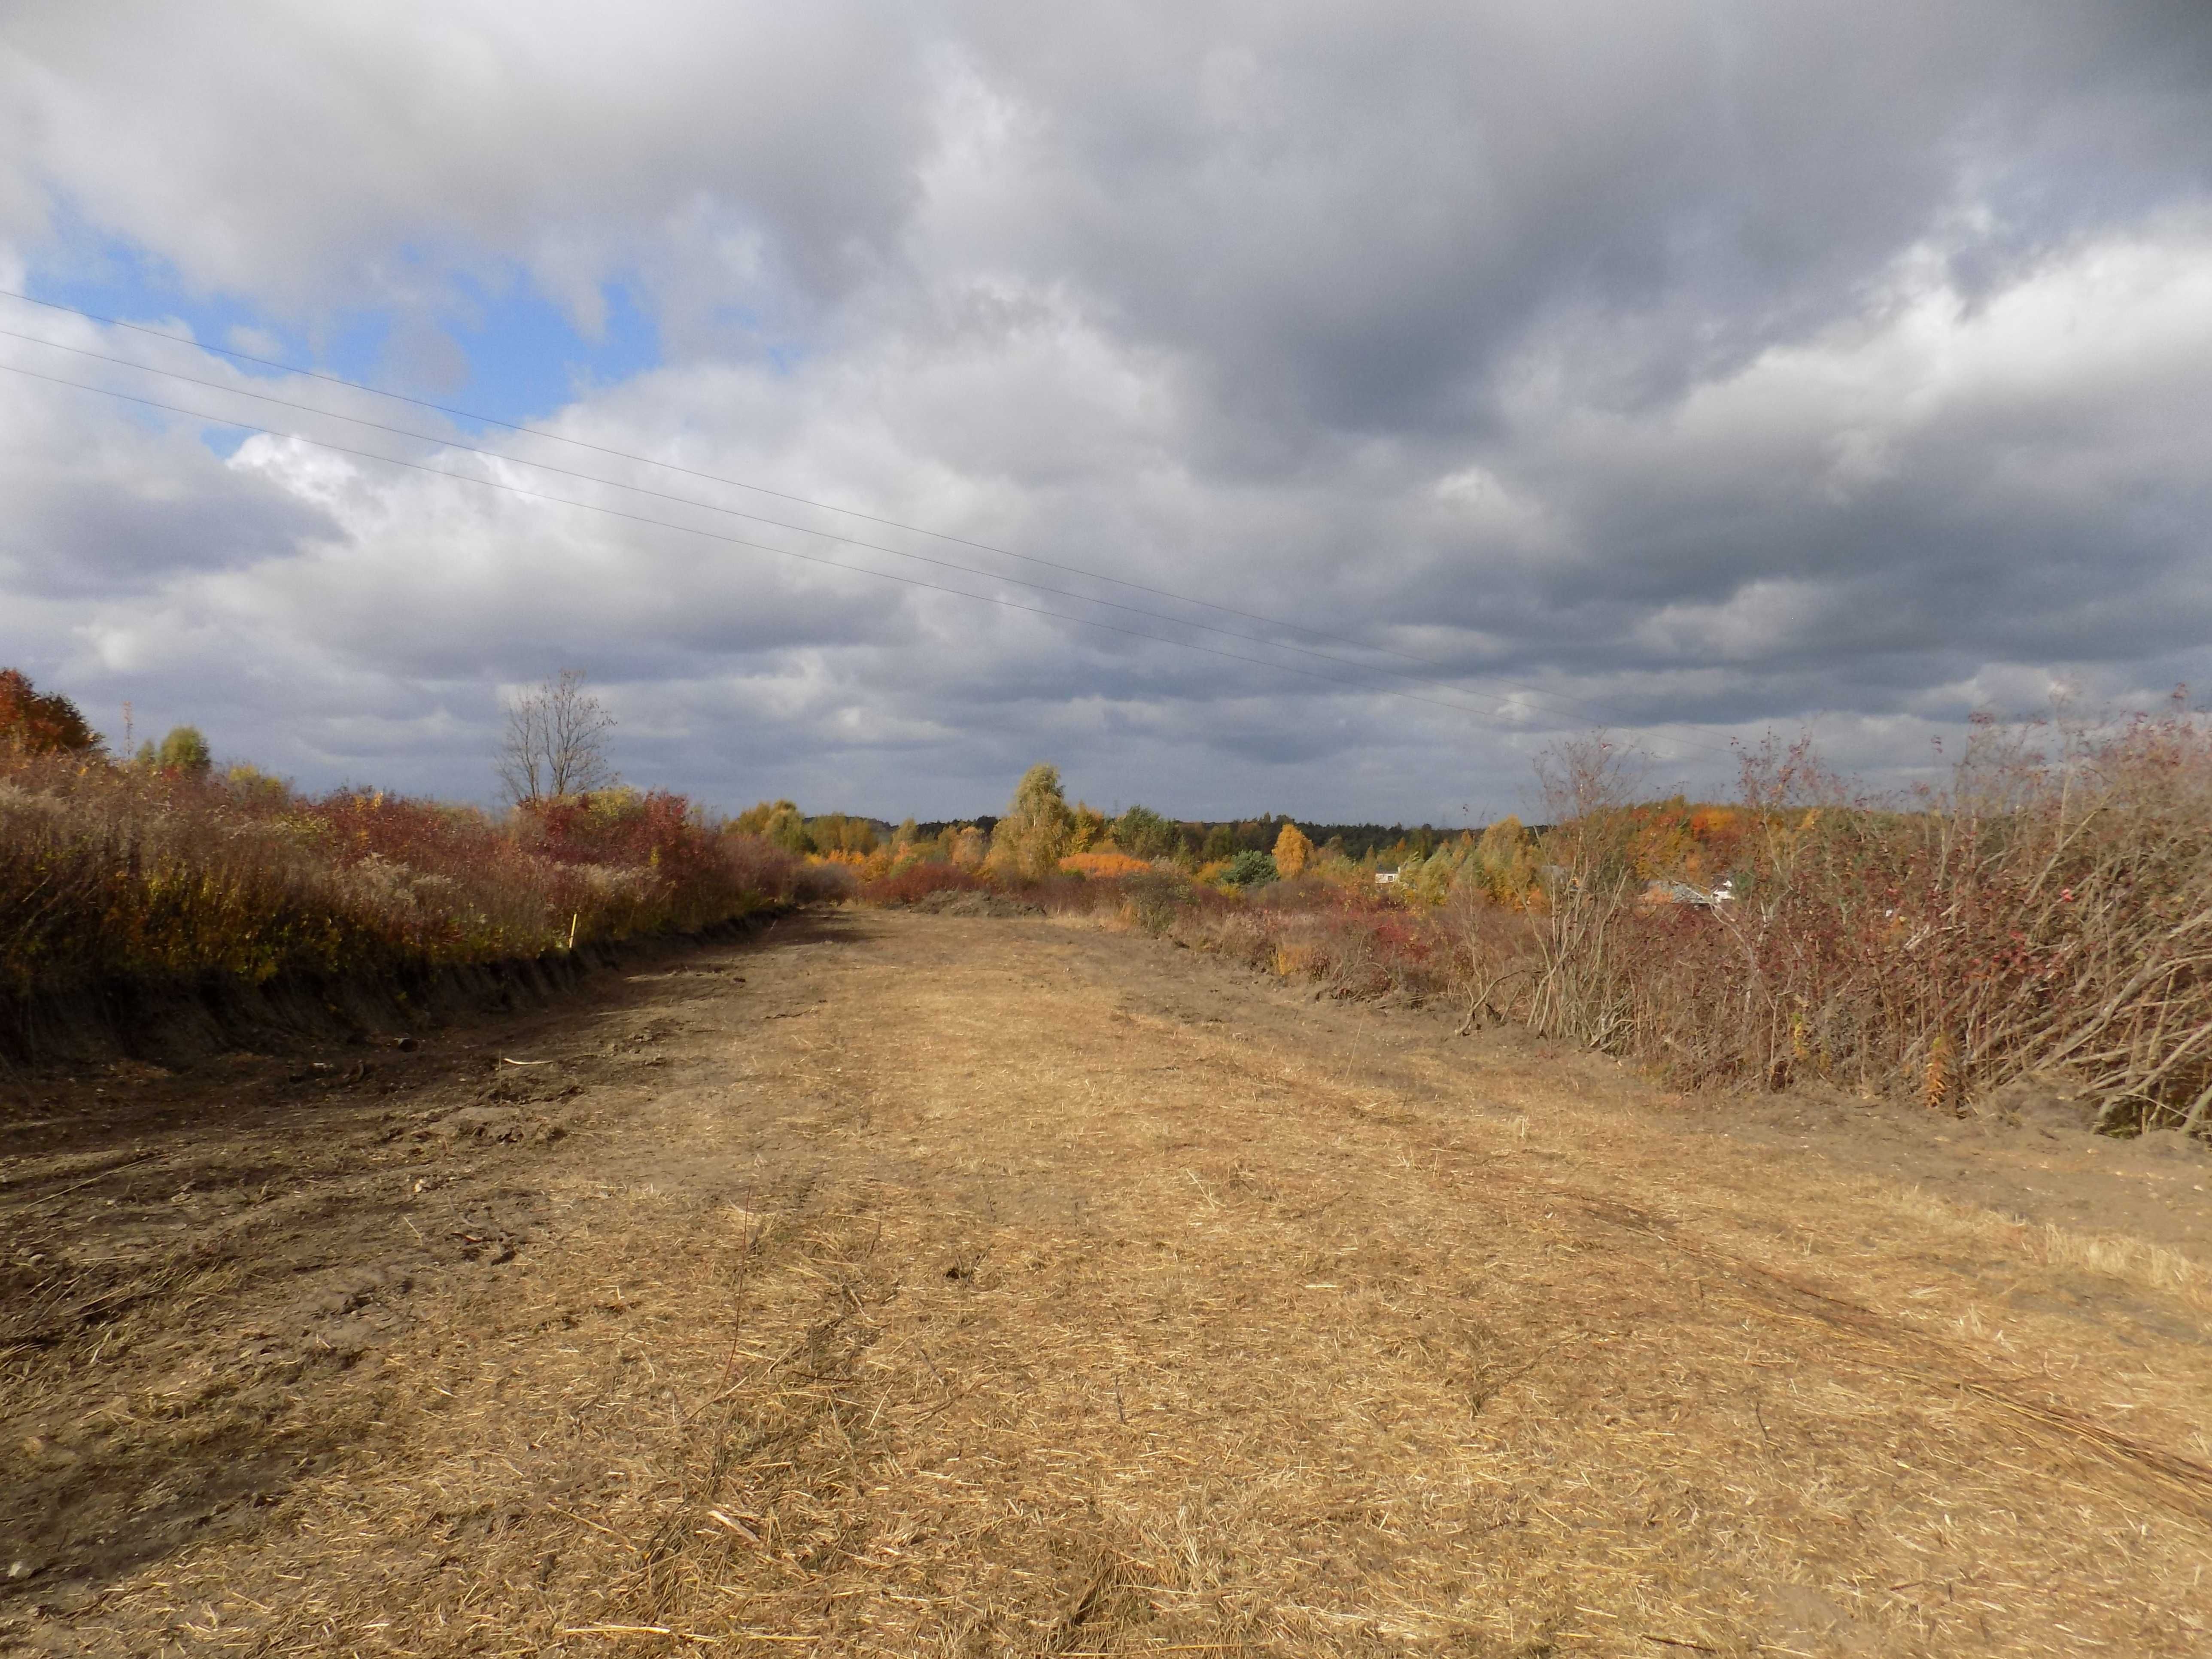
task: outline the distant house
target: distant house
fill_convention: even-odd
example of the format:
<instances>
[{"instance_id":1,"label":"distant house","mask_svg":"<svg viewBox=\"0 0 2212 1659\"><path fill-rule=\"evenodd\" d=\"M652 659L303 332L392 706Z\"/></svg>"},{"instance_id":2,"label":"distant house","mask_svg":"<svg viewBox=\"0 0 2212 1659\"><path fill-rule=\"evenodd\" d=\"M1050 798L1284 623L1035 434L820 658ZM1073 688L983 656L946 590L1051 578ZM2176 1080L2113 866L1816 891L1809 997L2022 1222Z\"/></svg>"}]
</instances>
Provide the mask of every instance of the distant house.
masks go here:
<instances>
[{"instance_id":1,"label":"distant house","mask_svg":"<svg viewBox=\"0 0 2212 1659\"><path fill-rule=\"evenodd\" d=\"M1734 900L1733 878L1727 878L1711 890L1704 890L1680 881L1655 881L1650 884L1638 902L1646 909L1673 903L1698 908L1716 909L1724 907Z\"/></svg>"},{"instance_id":2,"label":"distant house","mask_svg":"<svg viewBox=\"0 0 2212 1659\"><path fill-rule=\"evenodd\" d=\"M1400 879L1400 872L1398 869L1393 868L1387 870L1377 870L1375 878L1377 885L1387 885L1396 884Z\"/></svg>"}]
</instances>

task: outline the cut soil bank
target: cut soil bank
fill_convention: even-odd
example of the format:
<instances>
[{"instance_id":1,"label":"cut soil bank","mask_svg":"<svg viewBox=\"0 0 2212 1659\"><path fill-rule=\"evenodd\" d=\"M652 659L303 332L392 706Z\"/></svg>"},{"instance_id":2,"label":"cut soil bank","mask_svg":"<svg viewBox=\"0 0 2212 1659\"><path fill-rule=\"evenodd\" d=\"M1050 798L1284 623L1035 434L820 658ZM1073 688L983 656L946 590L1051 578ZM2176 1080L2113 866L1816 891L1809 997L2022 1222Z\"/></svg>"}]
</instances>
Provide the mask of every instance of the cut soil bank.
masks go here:
<instances>
[{"instance_id":1,"label":"cut soil bank","mask_svg":"<svg viewBox=\"0 0 2212 1659\"><path fill-rule=\"evenodd\" d=\"M784 921L755 940L675 957L561 1008L391 1048L9 1085L0 1228L9 1250L0 1401L9 1454L0 1515L0 1647L59 1653L775 1653L1733 1654L2202 1652L2212 1511L2212 1279L2203 1269L2204 1159L2021 1127L1977 1139L1828 1102L1691 1110L1599 1062L1398 1012L1314 1003L1186 951L1047 921L860 913Z\"/></svg>"}]
</instances>

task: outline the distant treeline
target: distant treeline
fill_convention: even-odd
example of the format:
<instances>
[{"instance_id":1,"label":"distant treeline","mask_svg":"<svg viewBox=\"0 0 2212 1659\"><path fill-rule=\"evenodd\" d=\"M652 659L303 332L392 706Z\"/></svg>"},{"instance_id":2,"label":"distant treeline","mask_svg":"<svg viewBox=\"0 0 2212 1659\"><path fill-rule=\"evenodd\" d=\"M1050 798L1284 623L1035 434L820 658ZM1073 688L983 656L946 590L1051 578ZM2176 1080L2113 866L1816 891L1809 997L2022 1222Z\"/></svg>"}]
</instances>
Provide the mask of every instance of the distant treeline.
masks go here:
<instances>
[{"instance_id":1,"label":"distant treeline","mask_svg":"<svg viewBox=\"0 0 2212 1659\"><path fill-rule=\"evenodd\" d=\"M1294 823L1320 856L1384 869L1431 858L1441 848L1470 845L1483 829L1376 823L1316 823L1273 813L1238 820L1175 820L1140 805L1109 815L1078 802L1072 809L1068 849L1079 852L1103 847L1146 860L1165 859L1191 869L1235 859L1242 854L1272 854L1286 826ZM843 812L806 816L790 800L763 801L734 818L732 828L760 836L795 854L854 858L933 844L950 853L964 832L987 846L1000 829L1001 817L986 813L965 819L892 822Z\"/></svg>"},{"instance_id":2,"label":"distant treeline","mask_svg":"<svg viewBox=\"0 0 2212 1659\"><path fill-rule=\"evenodd\" d=\"M1152 844L1143 849L1146 856L1178 855L1195 862L1232 858L1239 852L1272 852L1285 824L1294 821L1281 813L1230 821L1165 819L1139 806L1132 811L1153 825ZM1334 851L1353 861L1363 861L1373 854L1386 866L1396 859L1426 858L1438 847L1467 833L1460 828L1366 823L1329 824L1297 821L1299 828L1321 851ZM996 827L997 818L986 814L971 819L921 822L912 827L921 838L934 838L972 823L988 836ZM894 830L887 822L880 827L887 840Z\"/></svg>"}]
</instances>

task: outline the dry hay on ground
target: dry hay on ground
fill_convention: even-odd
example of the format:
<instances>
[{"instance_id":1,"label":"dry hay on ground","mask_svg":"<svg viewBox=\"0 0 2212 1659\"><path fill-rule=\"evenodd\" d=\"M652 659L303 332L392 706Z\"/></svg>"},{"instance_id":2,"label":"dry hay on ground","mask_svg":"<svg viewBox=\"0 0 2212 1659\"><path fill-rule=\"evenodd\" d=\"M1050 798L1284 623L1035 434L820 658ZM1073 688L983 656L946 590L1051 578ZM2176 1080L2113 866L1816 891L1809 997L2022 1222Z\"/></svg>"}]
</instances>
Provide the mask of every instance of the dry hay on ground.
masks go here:
<instances>
[{"instance_id":1,"label":"dry hay on ground","mask_svg":"<svg viewBox=\"0 0 2212 1659\"><path fill-rule=\"evenodd\" d=\"M512 1263L446 1277L399 1338L301 1389L299 1407L355 1425L356 1455L285 1492L267 1528L149 1566L70 1625L89 1650L314 1653L1471 1654L2190 1653L2207 1640L2193 1587L2212 1540L2202 1302L2154 1258L2042 1246L2016 1252L1976 1212L1579 1103L1542 1070L1422 1047L1373 1015L1250 1000L1183 952L1056 927L873 917L781 954L758 994L702 976L662 983L647 1043L574 1042L625 1059L590 1073L595 1127L529 1157L539 1220ZM2085 1273L2131 1319L2063 1305ZM158 1408L151 1391L118 1404L136 1422Z\"/></svg>"}]
</instances>

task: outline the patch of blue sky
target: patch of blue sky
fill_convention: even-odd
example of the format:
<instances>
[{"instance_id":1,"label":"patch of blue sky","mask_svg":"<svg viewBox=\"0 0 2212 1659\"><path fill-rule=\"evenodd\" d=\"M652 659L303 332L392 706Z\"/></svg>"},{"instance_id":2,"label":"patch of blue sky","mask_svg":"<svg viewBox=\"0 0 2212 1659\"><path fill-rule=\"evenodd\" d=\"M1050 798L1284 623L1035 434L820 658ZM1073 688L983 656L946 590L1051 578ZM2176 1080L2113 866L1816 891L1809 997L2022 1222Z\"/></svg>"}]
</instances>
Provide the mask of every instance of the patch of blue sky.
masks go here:
<instances>
[{"instance_id":1,"label":"patch of blue sky","mask_svg":"<svg viewBox=\"0 0 2212 1659\"><path fill-rule=\"evenodd\" d=\"M657 366L660 360L659 330L625 284L608 283L600 289L605 323L596 341L579 332L568 312L520 278L503 292L490 295L471 282L459 285L470 298L466 319L447 319L442 329L466 355L467 380L457 395L446 400L501 421L526 422L544 416L594 388L617 385Z\"/></svg>"},{"instance_id":2,"label":"patch of blue sky","mask_svg":"<svg viewBox=\"0 0 2212 1659\"><path fill-rule=\"evenodd\" d=\"M460 276L442 285L449 299L412 324L392 308L338 308L306 321L283 317L236 295L195 293L168 263L128 243L89 234L80 226L67 228L46 259L33 261L25 290L39 300L147 326L180 325L198 342L288 365L301 366L505 422L538 421L593 387L617 384L659 363L659 331L627 285L603 286L604 326L594 339L577 329L565 308L545 298L521 275L497 287ZM234 430L210 435L225 453L240 440ZM282 369L241 362L248 374L276 376ZM465 428L481 430L484 422L462 420Z\"/></svg>"},{"instance_id":3,"label":"patch of blue sky","mask_svg":"<svg viewBox=\"0 0 2212 1659\"><path fill-rule=\"evenodd\" d=\"M197 343L247 353L285 364L304 364L349 379L363 378L379 367L389 321L370 312L339 313L319 320L313 332L271 316L248 301L230 295L197 293L180 280L171 264L125 241L98 236L65 222L50 258L33 259L27 270L26 291L39 300L156 329L172 326ZM246 373L274 375L282 370L241 362Z\"/></svg>"}]
</instances>

